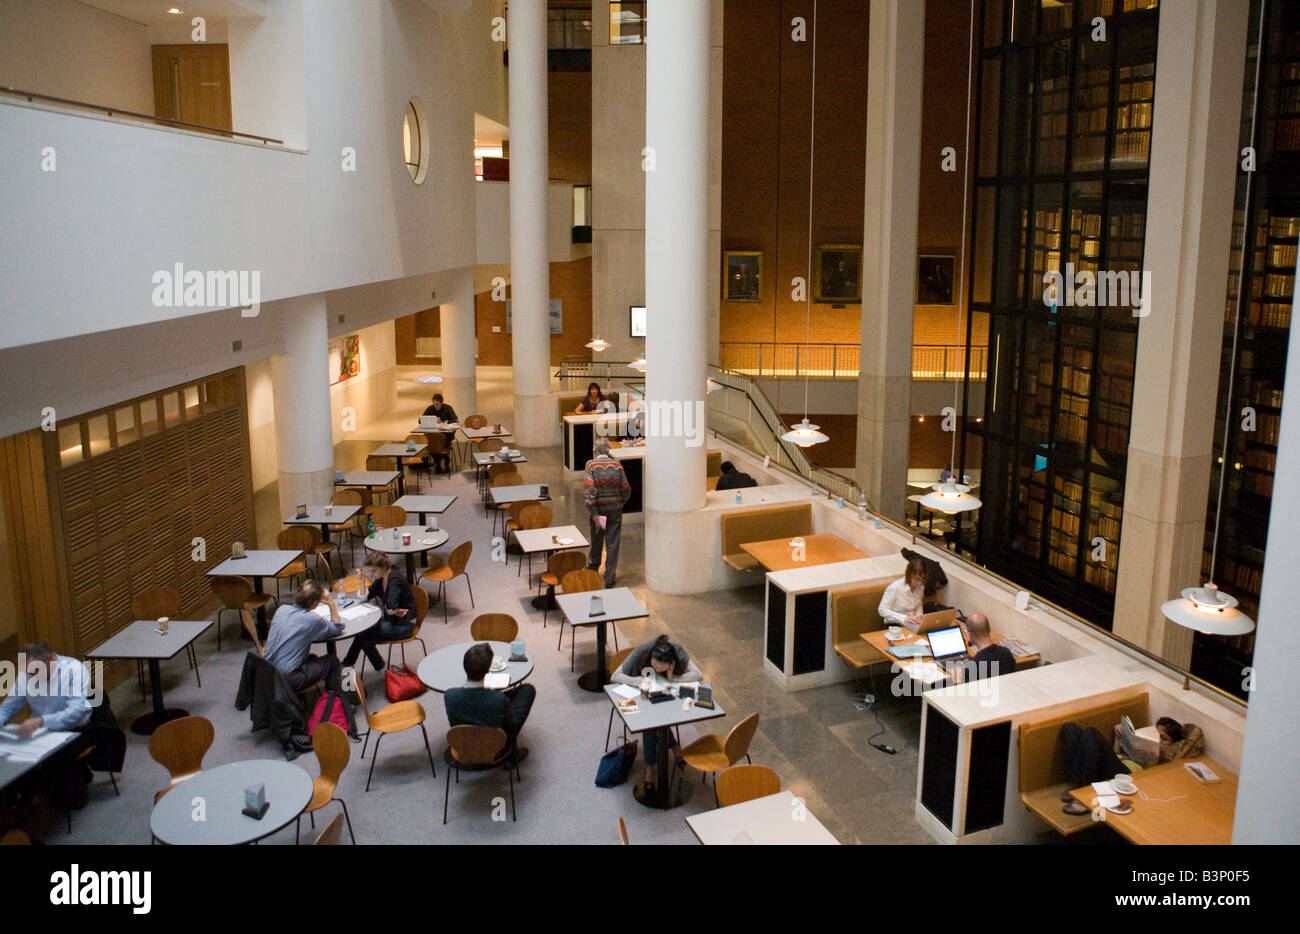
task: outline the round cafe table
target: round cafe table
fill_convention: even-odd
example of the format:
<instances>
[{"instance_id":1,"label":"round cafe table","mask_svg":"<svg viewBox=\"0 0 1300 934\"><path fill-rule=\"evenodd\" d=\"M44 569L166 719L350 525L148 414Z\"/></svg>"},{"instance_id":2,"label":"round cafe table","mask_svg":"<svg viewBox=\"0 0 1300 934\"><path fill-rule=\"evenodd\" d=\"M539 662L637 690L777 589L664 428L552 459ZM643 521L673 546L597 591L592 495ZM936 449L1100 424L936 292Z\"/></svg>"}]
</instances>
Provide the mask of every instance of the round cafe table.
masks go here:
<instances>
[{"instance_id":1,"label":"round cafe table","mask_svg":"<svg viewBox=\"0 0 1300 934\"><path fill-rule=\"evenodd\" d=\"M426 553L446 543L449 539L449 533L444 530L430 531L423 526L415 525L396 526L397 541L393 540L393 529L376 529L374 536L363 539L363 544L367 551L381 552L390 555L401 555L405 557L405 566L408 583L412 586L416 585L414 573L414 555ZM411 538L410 545L402 545L402 534L409 534Z\"/></svg>"},{"instance_id":2,"label":"round cafe table","mask_svg":"<svg viewBox=\"0 0 1300 934\"><path fill-rule=\"evenodd\" d=\"M371 629L378 624L383 615L381 609L372 603L361 607L362 612L357 614L352 619L344 618L343 612L352 608L355 604L340 609L340 619L344 630L338 635L317 640L316 643L325 643L328 655L337 656L336 645L340 641L354 637ZM328 605L322 602L314 611L327 621L330 617ZM341 594L340 597L356 600L355 595Z\"/></svg>"},{"instance_id":3,"label":"round cafe table","mask_svg":"<svg viewBox=\"0 0 1300 934\"><path fill-rule=\"evenodd\" d=\"M443 647L426 656L417 667L417 675L422 683L435 692L444 693L454 688L466 686L466 676L463 662L465 653L475 642L464 642ZM506 662L509 681L507 689L522 683L533 671L534 663L530 654L525 652L527 660L522 662ZM510 644L505 642L489 641L495 658L510 659Z\"/></svg>"},{"instance_id":4,"label":"round cafe table","mask_svg":"<svg viewBox=\"0 0 1300 934\"><path fill-rule=\"evenodd\" d=\"M262 759L230 763L200 772L175 786L154 805L150 820L152 834L162 842L175 845L234 845L251 843L273 834L295 820L311 801L314 779L302 768L282 760ZM245 788L263 784L269 808L260 820L243 814Z\"/></svg>"}]
</instances>

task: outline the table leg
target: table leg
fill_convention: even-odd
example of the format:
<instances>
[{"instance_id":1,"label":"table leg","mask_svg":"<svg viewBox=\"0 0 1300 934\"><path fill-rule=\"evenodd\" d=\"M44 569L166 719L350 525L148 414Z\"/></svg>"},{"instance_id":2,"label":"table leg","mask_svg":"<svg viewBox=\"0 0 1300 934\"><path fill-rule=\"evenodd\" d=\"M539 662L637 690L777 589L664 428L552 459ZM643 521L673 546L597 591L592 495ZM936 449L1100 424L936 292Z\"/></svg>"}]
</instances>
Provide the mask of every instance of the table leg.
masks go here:
<instances>
[{"instance_id":1,"label":"table leg","mask_svg":"<svg viewBox=\"0 0 1300 934\"><path fill-rule=\"evenodd\" d=\"M330 538L329 523L322 523L320 527L321 529L322 543L330 543Z\"/></svg>"},{"instance_id":2,"label":"table leg","mask_svg":"<svg viewBox=\"0 0 1300 934\"><path fill-rule=\"evenodd\" d=\"M606 630L607 621L602 620L597 623L597 668L580 676L578 683L583 690L594 693L600 693L608 679L607 674L606 649L607 645Z\"/></svg>"},{"instance_id":3,"label":"table leg","mask_svg":"<svg viewBox=\"0 0 1300 934\"><path fill-rule=\"evenodd\" d=\"M415 581L414 573L414 567L413 554L408 552L405 557L406 567L406 575L408 583L409 584Z\"/></svg>"},{"instance_id":4,"label":"table leg","mask_svg":"<svg viewBox=\"0 0 1300 934\"><path fill-rule=\"evenodd\" d=\"M163 704L163 692L160 673L160 664L158 659L148 659L152 693L153 711L136 719L131 726L132 732L138 735L150 735L160 726L168 721L188 716L188 711L178 708L166 709Z\"/></svg>"},{"instance_id":5,"label":"table leg","mask_svg":"<svg viewBox=\"0 0 1300 934\"><path fill-rule=\"evenodd\" d=\"M268 636L268 624L266 614L266 606L264 602L256 611L257 619L257 631L260 638L264 644ZM262 592L262 577L252 577L253 590L255 593Z\"/></svg>"},{"instance_id":6,"label":"table leg","mask_svg":"<svg viewBox=\"0 0 1300 934\"><path fill-rule=\"evenodd\" d=\"M657 780L655 789L652 795L647 795L643 782L638 782L634 789L634 797L640 803L648 807L665 810L680 806L689 800L693 792L693 784L679 779L669 771L669 744L671 740L671 730L667 727L656 728L657 744Z\"/></svg>"}]
</instances>

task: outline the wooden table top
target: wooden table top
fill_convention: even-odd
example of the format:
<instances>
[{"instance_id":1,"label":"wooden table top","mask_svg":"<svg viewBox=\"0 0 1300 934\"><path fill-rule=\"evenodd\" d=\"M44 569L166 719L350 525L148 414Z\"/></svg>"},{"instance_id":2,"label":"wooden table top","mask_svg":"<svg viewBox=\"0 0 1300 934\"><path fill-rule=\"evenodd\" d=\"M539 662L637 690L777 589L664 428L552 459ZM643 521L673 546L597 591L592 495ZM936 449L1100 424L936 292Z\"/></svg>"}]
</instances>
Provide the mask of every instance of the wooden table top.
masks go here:
<instances>
[{"instance_id":1,"label":"wooden table top","mask_svg":"<svg viewBox=\"0 0 1300 934\"><path fill-rule=\"evenodd\" d=\"M790 544L793 538L788 536L777 539L742 544L741 548L752 556L768 571L780 571L816 565L863 559L870 557L834 533L815 533L801 536L804 542L803 560L794 560L794 549Z\"/></svg>"},{"instance_id":2,"label":"wooden table top","mask_svg":"<svg viewBox=\"0 0 1300 934\"><path fill-rule=\"evenodd\" d=\"M908 637L892 644L886 637L886 628L874 631L860 633L859 637L875 648L888 659L897 663L906 663L918 660L926 660L931 658L928 654L908 659L898 659L887 651L891 645L904 645L926 641L924 636L908 633ZM1018 668L1025 665L1038 663L1042 657L1038 654L1031 655L1014 655ZM1000 643L1004 638L1002 634L995 630L990 629L990 633L995 643ZM969 649L969 640L966 641Z\"/></svg>"},{"instance_id":3,"label":"wooden table top","mask_svg":"<svg viewBox=\"0 0 1300 934\"><path fill-rule=\"evenodd\" d=\"M1194 760L1177 760L1142 770L1132 777L1138 789L1138 794L1120 797L1132 805L1131 813L1124 815L1104 811L1104 822L1135 844L1230 844L1238 786L1238 776L1210 758L1203 756ZM1192 776L1183 765L1187 761L1203 763L1221 778L1217 783L1204 784ZM1091 807L1097 795L1090 785L1070 792L1081 803Z\"/></svg>"}]
</instances>

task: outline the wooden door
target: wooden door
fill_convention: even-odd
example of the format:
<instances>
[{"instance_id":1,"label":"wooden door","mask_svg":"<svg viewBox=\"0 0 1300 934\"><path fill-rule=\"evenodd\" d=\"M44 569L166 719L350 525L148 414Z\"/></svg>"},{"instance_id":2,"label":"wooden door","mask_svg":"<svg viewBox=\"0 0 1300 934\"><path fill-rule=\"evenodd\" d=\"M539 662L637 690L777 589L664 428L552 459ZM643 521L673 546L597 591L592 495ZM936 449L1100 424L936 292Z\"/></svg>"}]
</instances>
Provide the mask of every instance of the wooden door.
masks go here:
<instances>
[{"instance_id":1,"label":"wooden door","mask_svg":"<svg viewBox=\"0 0 1300 934\"><path fill-rule=\"evenodd\" d=\"M219 129L232 130L228 45L224 44L179 44L152 46L155 99L155 112L158 117Z\"/></svg>"}]
</instances>

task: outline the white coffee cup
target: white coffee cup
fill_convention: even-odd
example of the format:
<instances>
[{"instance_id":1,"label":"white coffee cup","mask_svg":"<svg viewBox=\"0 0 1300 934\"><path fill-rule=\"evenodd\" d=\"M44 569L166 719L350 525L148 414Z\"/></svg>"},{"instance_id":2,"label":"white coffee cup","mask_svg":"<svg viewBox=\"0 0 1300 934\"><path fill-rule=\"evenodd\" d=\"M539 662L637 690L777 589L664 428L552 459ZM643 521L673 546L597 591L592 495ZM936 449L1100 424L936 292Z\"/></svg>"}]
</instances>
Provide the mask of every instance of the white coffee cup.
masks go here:
<instances>
[{"instance_id":1,"label":"white coffee cup","mask_svg":"<svg viewBox=\"0 0 1300 934\"><path fill-rule=\"evenodd\" d=\"M1137 788L1133 780L1131 775L1122 773L1114 776L1112 780L1112 785L1116 791L1122 794L1132 794L1136 792Z\"/></svg>"},{"instance_id":2,"label":"white coffee cup","mask_svg":"<svg viewBox=\"0 0 1300 934\"><path fill-rule=\"evenodd\" d=\"M899 638L902 634L902 630L900 626L893 625L889 627L886 634L891 638Z\"/></svg>"}]
</instances>

